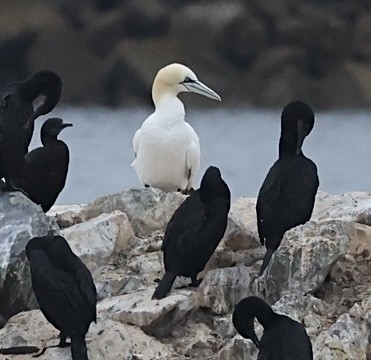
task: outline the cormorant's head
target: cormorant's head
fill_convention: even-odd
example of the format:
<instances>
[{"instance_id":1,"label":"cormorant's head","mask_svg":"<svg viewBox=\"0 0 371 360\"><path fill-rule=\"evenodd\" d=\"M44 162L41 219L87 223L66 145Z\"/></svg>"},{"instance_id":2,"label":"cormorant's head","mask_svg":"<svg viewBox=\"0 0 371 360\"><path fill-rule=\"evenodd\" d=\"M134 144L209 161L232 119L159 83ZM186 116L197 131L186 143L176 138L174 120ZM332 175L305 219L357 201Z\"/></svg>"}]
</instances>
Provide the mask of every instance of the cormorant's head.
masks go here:
<instances>
[{"instance_id":1,"label":"cormorant's head","mask_svg":"<svg viewBox=\"0 0 371 360\"><path fill-rule=\"evenodd\" d=\"M281 129L282 139L287 142L289 146L294 148L296 154L300 154L302 145L305 138L311 131L314 125L314 121L315 117L313 111L308 105L303 102L299 101L295 101L286 105L282 112L281 119Z\"/></svg>"},{"instance_id":2,"label":"cormorant's head","mask_svg":"<svg viewBox=\"0 0 371 360\"><path fill-rule=\"evenodd\" d=\"M47 252L49 248L50 243L54 240L54 236L51 231L50 233L49 231L48 235L41 237L35 237L29 240L26 246L26 256L27 256L29 260L31 255L32 257L32 252L35 250L41 250Z\"/></svg>"},{"instance_id":3,"label":"cormorant's head","mask_svg":"<svg viewBox=\"0 0 371 360\"><path fill-rule=\"evenodd\" d=\"M32 75L31 78L20 83L20 90L24 98L33 103L35 108L33 118L32 120L37 118L39 116L49 113L56 105L60 99L62 86L62 82L59 76L54 72L47 70L42 70Z\"/></svg>"},{"instance_id":4,"label":"cormorant's head","mask_svg":"<svg viewBox=\"0 0 371 360\"><path fill-rule=\"evenodd\" d=\"M254 318L256 317L261 325L266 329L270 324L275 313L273 311L269 305L263 300L259 298L254 296L250 296L241 300L235 307L232 319L234 326L239 334L245 338L252 340L257 347L259 348L260 342L255 333L254 326Z\"/></svg>"},{"instance_id":5,"label":"cormorant's head","mask_svg":"<svg viewBox=\"0 0 371 360\"><path fill-rule=\"evenodd\" d=\"M230 201L230 196L231 196L229 188L222 178L220 170L214 166L210 166L206 171L201 181L200 192L201 201L206 202L214 198L222 198Z\"/></svg>"},{"instance_id":6,"label":"cormorant's head","mask_svg":"<svg viewBox=\"0 0 371 360\"><path fill-rule=\"evenodd\" d=\"M41 128L41 139L45 138L46 137L56 138L63 129L67 127L73 126L73 124L71 123L64 123L62 119L60 118L48 118L44 123Z\"/></svg>"},{"instance_id":7,"label":"cormorant's head","mask_svg":"<svg viewBox=\"0 0 371 360\"><path fill-rule=\"evenodd\" d=\"M220 101L221 99L219 95L211 89L198 80L197 77L193 71L187 67L181 64L173 63L159 70L154 80L152 91L152 94L155 104L166 94L171 94L175 96L181 92L192 92Z\"/></svg>"}]
</instances>

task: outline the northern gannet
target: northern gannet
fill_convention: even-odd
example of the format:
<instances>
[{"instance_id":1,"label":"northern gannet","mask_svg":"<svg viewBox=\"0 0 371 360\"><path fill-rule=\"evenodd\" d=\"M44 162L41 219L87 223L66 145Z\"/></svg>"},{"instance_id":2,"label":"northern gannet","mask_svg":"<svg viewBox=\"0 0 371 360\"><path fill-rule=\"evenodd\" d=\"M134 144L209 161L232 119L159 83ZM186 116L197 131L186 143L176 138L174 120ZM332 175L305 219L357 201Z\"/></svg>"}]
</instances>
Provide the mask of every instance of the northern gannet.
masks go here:
<instances>
[{"instance_id":1,"label":"northern gannet","mask_svg":"<svg viewBox=\"0 0 371 360\"><path fill-rule=\"evenodd\" d=\"M179 92L194 92L216 100L221 100L220 96L197 79L193 71L181 64L173 63L159 70L154 80L152 91L152 96L155 107L155 111L147 118L136 132L133 139L133 147L135 155L135 159L132 164L139 178L143 185L154 187L167 191L182 191L187 192L192 186L200 165L200 145L198 136L192 127L185 120L185 111L183 103L177 96Z\"/></svg>"},{"instance_id":2,"label":"northern gannet","mask_svg":"<svg viewBox=\"0 0 371 360\"><path fill-rule=\"evenodd\" d=\"M306 136L310 133L314 125L314 114L311 108L303 102L295 101L285 106L281 118L281 135L279 145L279 158L270 169L258 194L256 209L258 230L261 243L265 245L267 249L260 272L261 275L267 266L273 253L279 246L285 232L290 229L308 221L311 216L319 183L315 162L304 156L302 149L302 145Z\"/></svg>"}]
</instances>

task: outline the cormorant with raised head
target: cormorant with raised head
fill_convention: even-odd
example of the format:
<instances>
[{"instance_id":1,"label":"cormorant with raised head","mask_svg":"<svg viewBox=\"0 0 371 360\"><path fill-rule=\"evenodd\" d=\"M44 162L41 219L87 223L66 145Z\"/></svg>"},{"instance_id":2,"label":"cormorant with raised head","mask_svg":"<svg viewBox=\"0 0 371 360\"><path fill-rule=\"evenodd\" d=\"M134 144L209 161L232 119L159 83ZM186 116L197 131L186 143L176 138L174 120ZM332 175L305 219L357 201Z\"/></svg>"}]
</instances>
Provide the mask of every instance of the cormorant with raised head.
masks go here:
<instances>
[{"instance_id":1,"label":"cormorant with raised head","mask_svg":"<svg viewBox=\"0 0 371 360\"><path fill-rule=\"evenodd\" d=\"M226 230L228 215L230 207L230 191L227 185L222 178L219 168L210 166L206 171L202 179L200 188L192 193L177 209L168 223L162 245L165 269L165 273L151 299L160 299L165 297L171 288L176 276L181 276L190 277L192 282L191 286L197 287L202 280L197 280L198 273L202 271L221 240Z\"/></svg>"},{"instance_id":2,"label":"cormorant with raised head","mask_svg":"<svg viewBox=\"0 0 371 360\"><path fill-rule=\"evenodd\" d=\"M42 209L46 212L50 209L55 202L60 192L64 189L69 163L69 149L63 141L56 139L60 132L66 127L73 126L69 123L63 123L63 119L57 118L47 119L41 128L41 140L43 147L36 148L26 155L24 159L23 173L21 187L29 196L31 200L37 204L41 205Z\"/></svg>"},{"instance_id":3,"label":"cormorant with raised head","mask_svg":"<svg viewBox=\"0 0 371 360\"><path fill-rule=\"evenodd\" d=\"M259 192L256 208L258 230L261 243L265 245L267 249L260 272L262 275L268 264L272 255L280 245L284 233L290 229L306 222L310 219L314 205L315 198L319 184L316 165L309 158L305 157L302 151L302 145L306 136L310 133L314 125L314 114L310 107L303 102L295 101L285 106L281 116L281 135L279 143L279 158L270 169Z\"/></svg>"},{"instance_id":4,"label":"cormorant with raised head","mask_svg":"<svg viewBox=\"0 0 371 360\"><path fill-rule=\"evenodd\" d=\"M142 184L148 187L155 187L165 191L181 191L185 193L192 188L194 180L198 172L200 163L200 145L198 136L194 129L185 120L185 111L183 103L177 96L180 92L193 92L220 101L219 95L198 80L194 72L184 65L173 63L159 70L154 80L152 90L152 96L155 107L155 111L147 118L136 132L133 139L133 147L135 155L135 159L132 164Z\"/></svg>"},{"instance_id":5,"label":"cormorant with raised head","mask_svg":"<svg viewBox=\"0 0 371 360\"><path fill-rule=\"evenodd\" d=\"M0 91L0 178L5 178L6 186L1 187L4 190L19 190L19 184L22 174L23 160L28 151L28 147L32 138L34 127L34 121L38 116L49 113L53 109L60 99L62 83L58 75L50 71L44 70L36 73L30 78L24 81L10 83L5 88ZM41 104L33 104L37 99L41 99Z\"/></svg>"},{"instance_id":6,"label":"cormorant with raised head","mask_svg":"<svg viewBox=\"0 0 371 360\"><path fill-rule=\"evenodd\" d=\"M252 296L242 299L235 307L232 318L234 326L239 334L246 339L251 339L255 345L259 348L258 360L313 360L313 355L311 342L303 325L287 316L275 313L269 305L263 300L257 297ZM254 318L256 318L263 327L264 331L260 341L256 336L254 328Z\"/></svg>"},{"instance_id":7,"label":"cormorant with raised head","mask_svg":"<svg viewBox=\"0 0 371 360\"><path fill-rule=\"evenodd\" d=\"M49 235L42 237L37 237L30 240L26 247L26 254L30 263L32 286L41 310L49 322L61 332L61 346L65 345L66 336L71 337L71 351L73 360L88 360L85 336L92 321L96 322L96 289L90 272L83 262L73 253L66 240L62 236Z\"/></svg>"}]
</instances>

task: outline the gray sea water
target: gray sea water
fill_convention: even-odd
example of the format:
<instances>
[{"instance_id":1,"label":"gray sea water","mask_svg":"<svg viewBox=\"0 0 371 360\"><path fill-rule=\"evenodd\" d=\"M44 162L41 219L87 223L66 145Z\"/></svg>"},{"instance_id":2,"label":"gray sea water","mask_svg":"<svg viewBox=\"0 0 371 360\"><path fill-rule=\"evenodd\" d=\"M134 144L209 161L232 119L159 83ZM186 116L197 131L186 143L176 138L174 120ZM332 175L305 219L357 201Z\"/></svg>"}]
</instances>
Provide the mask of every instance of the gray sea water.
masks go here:
<instances>
[{"instance_id":1,"label":"gray sea water","mask_svg":"<svg viewBox=\"0 0 371 360\"><path fill-rule=\"evenodd\" d=\"M86 203L99 196L116 192L133 187L141 187L135 172L130 165L134 158L132 147L132 137L143 121L152 112L151 108L138 108L124 109L63 107L53 111L49 116L60 116L67 122L72 122L74 127L65 129L60 136L70 147L70 167L65 188L57 200L57 204L69 204ZM208 165L217 165L230 188L234 199L240 196L255 197L270 167L278 157L278 143L280 132L280 110L272 111L244 108L216 110L205 109L199 110L187 109L186 119L194 128L199 136L201 144L201 166L197 184ZM320 190L335 194L351 191L371 191L371 111L350 110L349 111L316 113L316 122L312 133L306 138L303 149L304 153L317 164L320 180ZM33 139L30 148L40 146L39 130L46 116L37 120Z\"/></svg>"}]
</instances>

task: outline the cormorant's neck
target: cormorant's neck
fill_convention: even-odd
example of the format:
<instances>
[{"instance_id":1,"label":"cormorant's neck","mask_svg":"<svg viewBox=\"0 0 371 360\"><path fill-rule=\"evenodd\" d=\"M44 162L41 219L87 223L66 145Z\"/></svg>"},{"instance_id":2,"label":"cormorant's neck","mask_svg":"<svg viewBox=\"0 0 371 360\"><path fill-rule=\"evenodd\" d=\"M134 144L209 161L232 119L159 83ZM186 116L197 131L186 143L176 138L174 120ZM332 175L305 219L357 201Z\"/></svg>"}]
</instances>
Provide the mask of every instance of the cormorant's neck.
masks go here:
<instances>
[{"instance_id":1,"label":"cormorant's neck","mask_svg":"<svg viewBox=\"0 0 371 360\"><path fill-rule=\"evenodd\" d=\"M44 147L49 145L56 144L58 142L57 135L46 134L42 132L41 135L41 141Z\"/></svg>"},{"instance_id":2,"label":"cormorant's neck","mask_svg":"<svg viewBox=\"0 0 371 360\"><path fill-rule=\"evenodd\" d=\"M274 318L278 315L274 312L273 312L271 308L267 306L267 308L263 310L262 308L261 311L259 313L255 314L255 316L260 324L262 325L264 329L268 328L274 321Z\"/></svg>"},{"instance_id":3,"label":"cormorant's neck","mask_svg":"<svg viewBox=\"0 0 371 360\"><path fill-rule=\"evenodd\" d=\"M297 150L297 146L298 138L296 133L288 132L286 133L282 133L280 138L279 145L279 158L281 158L287 156L302 155L302 151L298 152Z\"/></svg>"}]
</instances>

